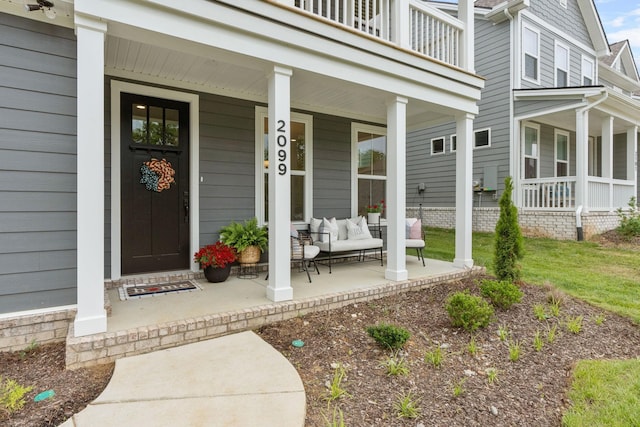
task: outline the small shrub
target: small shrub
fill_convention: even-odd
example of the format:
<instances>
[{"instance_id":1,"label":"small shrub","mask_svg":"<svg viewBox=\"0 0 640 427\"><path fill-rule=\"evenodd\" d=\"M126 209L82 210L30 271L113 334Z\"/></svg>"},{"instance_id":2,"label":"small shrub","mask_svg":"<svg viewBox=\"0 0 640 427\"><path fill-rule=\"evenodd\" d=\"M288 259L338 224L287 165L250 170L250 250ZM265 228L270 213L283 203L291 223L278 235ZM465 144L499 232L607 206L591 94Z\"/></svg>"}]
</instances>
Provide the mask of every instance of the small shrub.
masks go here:
<instances>
[{"instance_id":1,"label":"small shrub","mask_svg":"<svg viewBox=\"0 0 640 427\"><path fill-rule=\"evenodd\" d=\"M490 300L493 305L503 309L507 309L516 303L520 302L523 296L523 292L515 285L508 281L483 280L480 286L480 291L482 295Z\"/></svg>"},{"instance_id":2,"label":"small shrub","mask_svg":"<svg viewBox=\"0 0 640 427\"><path fill-rule=\"evenodd\" d=\"M629 203L628 202L629 209L625 211L621 208L616 209L620 222L616 230L622 236L628 239L638 236L640 236L640 211L636 203L637 202L635 197L631 197Z\"/></svg>"},{"instance_id":3,"label":"small shrub","mask_svg":"<svg viewBox=\"0 0 640 427\"><path fill-rule=\"evenodd\" d=\"M524 252L523 238L518 221L518 212L512 200L513 183L512 178L509 176L505 178L505 187L502 195L499 201L500 211L500 215L495 228L494 260L493 265L495 274L499 280L507 280L513 282L519 280L521 276L521 269L518 261L523 258Z\"/></svg>"},{"instance_id":4,"label":"small shrub","mask_svg":"<svg viewBox=\"0 0 640 427\"><path fill-rule=\"evenodd\" d=\"M444 356L440 347L436 347L436 349L432 351L427 352L425 355L424 359L425 363L429 363L430 364L436 368L439 368L442 364L444 357Z\"/></svg>"},{"instance_id":5,"label":"small shrub","mask_svg":"<svg viewBox=\"0 0 640 427\"><path fill-rule=\"evenodd\" d=\"M406 394L402 394L398 395L396 402L394 402L394 408L399 419L400 418L416 418L420 415L421 411L419 404L419 398L411 392Z\"/></svg>"},{"instance_id":6,"label":"small shrub","mask_svg":"<svg viewBox=\"0 0 640 427\"><path fill-rule=\"evenodd\" d=\"M336 405L333 410L330 419L324 412L322 415L325 422L325 426L330 427L345 427L346 425L344 421L344 416L342 410Z\"/></svg>"},{"instance_id":7,"label":"small shrub","mask_svg":"<svg viewBox=\"0 0 640 427\"><path fill-rule=\"evenodd\" d=\"M549 328L547 336L547 340L549 343L553 343L557 337L557 326L555 323L553 326Z\"/></svg>"},{"instance_id":8,"label":"small shrub","mask_svg":"<svg viewBox=\"0 0 640 427\"><path fill-rule=\"evenodd\" d=\"M595 324L599 326L603 324L606 318L606 316L602 313L598 313L594 318L594 320Z\"/></svg>"},{"instance_id":9,"label":"small shrub","mask_svg":"<svg viewBox=\"0 0 640 427\"><path fill-rule=\"evenodd\" d=\"M369 335L377 342L384 347L394 350L402 348L406 342L410 337L409 331L403 328L388 324L382 323L377 325L367 327L366 330Z\"/></svg>"},{"instance_id":10,"label":"small shrub","mask_svg":"<svg viewBox=\"0 0 640 427\"><path fill-rule=\"evenodd\" d=\"M457 292L447 299L446 308L454 326L463 328L468 331L472 332L482 327L486 327L490 322L495 311L487 301L480 297L469 294L466 290L465 292Z\"/></svg>"},{"instance_id":11,"label":"small shrub","mask_svg":"<svg viewBox=\"0 0 640 427\"><path fill-rule=\"evenodd\" d=\"M3 380L0 376L0 408L10 415L19 410L24 406L25 402L24 396L32 390L31 386L24 387L14 380L9 379Z\"/></svg>"}]
</instances>

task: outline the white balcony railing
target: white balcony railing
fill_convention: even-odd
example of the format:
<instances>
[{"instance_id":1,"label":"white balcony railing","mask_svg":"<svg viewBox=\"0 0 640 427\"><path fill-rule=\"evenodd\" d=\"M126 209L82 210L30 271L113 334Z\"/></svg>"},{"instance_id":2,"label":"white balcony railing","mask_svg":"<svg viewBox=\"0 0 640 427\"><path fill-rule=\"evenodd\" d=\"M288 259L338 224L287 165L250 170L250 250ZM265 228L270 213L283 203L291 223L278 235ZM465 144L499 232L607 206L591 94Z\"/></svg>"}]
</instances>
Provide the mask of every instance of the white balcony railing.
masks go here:
<instances>
[{"instance_id":1,"label":"white balcony railing","mask_svg":"<svg viewBox=\"0 0 640 427\"><path fill-rule=\"evenodd\" d=\"M563 178L551 178L529 179L524 180L521 187L522 193L523 208L532 209L556 209L567 210L575 208L575 177L567 177Z\"/></svg>"},{"instance_id":2,"label":"white balcony railing","mask_svg":"<svg viewBox=\"0 0 640 427\"><path fill-rule=\"evenodd\" d=\"M293 5L307 12L347 27L354 28L370 35L393 43L454 66L461 66L462 36L464 25L461 21L431 6L422 3L416 0L295 0ZM397 10L398 7L408 7L408 14Z\"/></svg>"},{"instance_id":3,"label":"white balcony railing","mask_svg":"<svg viewBox=\"0 0 640 427\"><path fill-rule=\"evenodd\" d=\"M552 178L530 179L523 180L521 185L522 207L528 209L552 209L567 210L576 208L575 193L576 177L566 177L564 178ZM587 199L585 208L597 211L610 211L627 206L631 197L635 195L635 185L633 181L620 180L594 177L588 177L587 186Z\"/></svg>"}]
</instances>

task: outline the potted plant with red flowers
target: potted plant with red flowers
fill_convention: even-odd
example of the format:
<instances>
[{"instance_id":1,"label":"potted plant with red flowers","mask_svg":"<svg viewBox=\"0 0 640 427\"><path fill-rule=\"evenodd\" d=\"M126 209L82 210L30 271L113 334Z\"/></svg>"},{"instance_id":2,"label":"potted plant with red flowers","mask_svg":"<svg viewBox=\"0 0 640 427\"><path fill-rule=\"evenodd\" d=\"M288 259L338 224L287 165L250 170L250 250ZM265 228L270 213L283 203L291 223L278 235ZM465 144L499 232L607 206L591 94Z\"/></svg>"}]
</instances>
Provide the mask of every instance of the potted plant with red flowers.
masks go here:
<instances>
[{"instance_id":1,"label":"potted plant with red flowers","mask_svg":"<svg viewBox=\"0 0 640 427\"><path fill-rule=\"evenodd\" d=\"M208 281L216 283L225 281L229 277L231 269L231 265L237 258L236 249L219 241L212 245L206 245L194 254L194 261L199 263L204 270L204 274Z\"/></svg>"},{"instance_id":2,"label":"potted plant with red flowers","mask_svg":"<svg viewBox=\"0 0 640 427\"><path fill-rule=\"evenodd\" d=\"M379 224L381 215L384 210L385 206L384 200L381 200L379 204L374 204L366 206L367 218L367 223L372 224Z\"/></svg>"}]
</instances>

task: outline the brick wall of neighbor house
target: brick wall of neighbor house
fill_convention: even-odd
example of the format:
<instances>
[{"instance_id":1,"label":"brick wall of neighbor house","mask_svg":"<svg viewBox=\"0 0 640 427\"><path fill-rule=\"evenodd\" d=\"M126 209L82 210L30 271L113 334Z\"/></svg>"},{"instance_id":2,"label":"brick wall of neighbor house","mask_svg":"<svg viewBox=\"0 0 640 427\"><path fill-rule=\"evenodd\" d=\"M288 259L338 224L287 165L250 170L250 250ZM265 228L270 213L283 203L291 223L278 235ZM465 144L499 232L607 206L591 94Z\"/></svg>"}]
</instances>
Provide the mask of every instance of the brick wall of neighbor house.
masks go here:
<instances>
[{"instance_id":1,"label":"brick wall of neighbor house","mask_svg":"<svg viewBox=\"0 0 640 427\"><path fill-rule=\"evenodd\" d=\"M518 213L522 233L528 237L545 237L562 240L573 240L577 239L575 212L569 211L562 212L542 211L522 211ZM591 212L582 214L582 223L584 238L587 239L596 235L615 228L619 222L619 218L615 212ZM451 229L455 228L455 208L422 208L422 221L424 226ZM499 217L499 208L474 208L472 220L473 230L479 232L493 232ZM419 217L419 208L408 207L406 211L407 217Z\"/></svg>"}]
</instances>

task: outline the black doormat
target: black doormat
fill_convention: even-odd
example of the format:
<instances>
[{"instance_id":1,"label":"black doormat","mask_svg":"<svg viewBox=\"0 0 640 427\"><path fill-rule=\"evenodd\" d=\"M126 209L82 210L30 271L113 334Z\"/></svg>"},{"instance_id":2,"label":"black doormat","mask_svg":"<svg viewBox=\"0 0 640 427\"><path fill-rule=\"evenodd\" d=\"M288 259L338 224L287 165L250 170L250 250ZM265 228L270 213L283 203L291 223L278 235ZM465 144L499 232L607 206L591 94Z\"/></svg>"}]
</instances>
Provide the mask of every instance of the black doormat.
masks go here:
<instances>
[{"instance_id":1,"label":"black doormat","mask_svg":"<svg viewBox=\"0 0 640 427\"><path fill-rule=\"evenodd\" d=\"M119 290L120 300L137 299L147 297L151 297L173 293L180 293L201 290L201 287L193 281L180 281L182 282L154 284L123 285Z\"/></svg>"}]
</instances>

